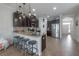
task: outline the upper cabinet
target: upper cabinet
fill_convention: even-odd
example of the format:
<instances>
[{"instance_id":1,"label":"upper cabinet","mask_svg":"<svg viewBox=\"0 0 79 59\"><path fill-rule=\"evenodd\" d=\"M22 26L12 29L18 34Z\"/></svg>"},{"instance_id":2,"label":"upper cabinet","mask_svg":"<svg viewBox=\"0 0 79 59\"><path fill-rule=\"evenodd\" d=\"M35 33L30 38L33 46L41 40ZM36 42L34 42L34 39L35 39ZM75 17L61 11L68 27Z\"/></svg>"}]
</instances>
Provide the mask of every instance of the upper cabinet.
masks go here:
<instances>
[{"instance_id":1,"label":"upper cabinet","mask_svg":"<svg viewBox=\"0 0 79 59\"><path fill-rule=\"evenodd\" d=\"M38 27L38 18L37 20L36 16L32 15L30 17L31 22L29 23L31 23L31 27Z\"/></svg>"},{"instance_id":2,"label":"upper cabinet","mask_svg":"<svg viewBox=\"0 0 79 59\"><path fill-rule=\"evenodd\" d=\"M31 26L36 27L38 27L38 18L37 20L36 16L32 15L29 17L30 16L25 16L25 14L20 13L17 11L13 13L13 26L16 27L33 27Z\"/></svg>"}]
</instances>

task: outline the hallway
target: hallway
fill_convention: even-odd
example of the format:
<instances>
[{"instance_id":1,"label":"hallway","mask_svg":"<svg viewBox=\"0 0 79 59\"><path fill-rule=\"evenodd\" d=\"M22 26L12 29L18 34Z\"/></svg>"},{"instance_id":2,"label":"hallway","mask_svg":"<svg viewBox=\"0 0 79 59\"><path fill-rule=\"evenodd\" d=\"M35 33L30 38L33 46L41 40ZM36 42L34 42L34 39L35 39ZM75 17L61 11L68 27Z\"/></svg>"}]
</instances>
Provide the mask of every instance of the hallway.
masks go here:
<instances>
[{"instance_id":1,"label":"hallway","mask_svg":"<svg viewBox=\"0 0 79 59\"><path fill-rule=\"evenodd\" d=\"M79 56L79 43L75 42L77 41L72 40L70 35L66 36L65 36L60 40L49 37L47 37L47 45L46 49L43 53L43 55L48 56Z\"/></svg>"}]
</instances>

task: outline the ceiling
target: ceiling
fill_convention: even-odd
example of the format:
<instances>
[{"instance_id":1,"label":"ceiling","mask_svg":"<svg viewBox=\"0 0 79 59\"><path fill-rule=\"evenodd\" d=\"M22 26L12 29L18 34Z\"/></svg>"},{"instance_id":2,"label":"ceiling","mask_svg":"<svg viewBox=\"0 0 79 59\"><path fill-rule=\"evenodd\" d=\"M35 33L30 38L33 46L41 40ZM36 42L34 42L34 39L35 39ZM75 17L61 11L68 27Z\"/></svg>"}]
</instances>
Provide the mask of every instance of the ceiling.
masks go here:
<instances>
[{"instance_id":1,"label":"ceiling","mask_svg":"<svg viewBox=\"0 0 79 59\"><path fill-rule=\"evenodd\" d=\"M45 17L50 16L51 19L53 16L57 16L63 14L69 14L74 13L74 12L77 8L79 4L75 3L30 3L31 7L31 12L32 10L32 9L36 9L36 11L31 13L35 13L37 17ZM11 6L12 8L16 8L17 9L19 5L23 5L20 3L21 4L11 3L6 3L5 5ZM29 6L28 8L29 4L27 2L25 8L26 9L24 9L26 13L27 14L28 14ZM55 10L53 10L53 6L54 7L58 8Z\"/></svg>"}]
</instances>

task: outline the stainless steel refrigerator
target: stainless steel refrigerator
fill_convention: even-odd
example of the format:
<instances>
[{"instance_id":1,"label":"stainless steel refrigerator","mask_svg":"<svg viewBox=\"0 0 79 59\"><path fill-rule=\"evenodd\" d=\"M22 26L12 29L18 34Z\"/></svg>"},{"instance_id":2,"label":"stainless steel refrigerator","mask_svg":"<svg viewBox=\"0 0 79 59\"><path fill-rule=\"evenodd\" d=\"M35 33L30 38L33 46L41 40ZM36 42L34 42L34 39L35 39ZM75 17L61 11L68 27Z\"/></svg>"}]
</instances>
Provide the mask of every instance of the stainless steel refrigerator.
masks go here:
<instances>
[{"instance_id":1,"label":"stainless steel refrigerator","mask_svg":"<svg viewBox=\"0 0 79 59\"><path fill-rule=\"evenodd\" d=\"M59 23L53 23L55 24L51 24L52 33L52 37L57 38L59 38Z\"/></svg>"}]
</instances>

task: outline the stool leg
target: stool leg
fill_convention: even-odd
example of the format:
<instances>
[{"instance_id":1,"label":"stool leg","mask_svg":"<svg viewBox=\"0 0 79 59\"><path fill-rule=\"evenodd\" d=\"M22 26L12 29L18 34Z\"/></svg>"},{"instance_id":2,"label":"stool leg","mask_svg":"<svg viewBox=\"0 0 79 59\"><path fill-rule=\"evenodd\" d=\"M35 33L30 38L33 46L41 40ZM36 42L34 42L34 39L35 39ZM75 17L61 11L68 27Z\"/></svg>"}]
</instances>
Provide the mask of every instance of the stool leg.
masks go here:
<instances>
[{"instance_id":1,"label":"stool leg","mask_svg":"<svg viewBox=\"0 0 79 59\"><path fill-rule=\"evenodd\" d=\"M33 44L32 46L32 57L33 55Z\"/></svg>"},{"instance_id":2,"label":"stool leg","mask_svg":"<svg viewBox=\"0 0 79 59\"><path fill-rule=\"evenodd\" d=\"M28 52L27 45L26 43L26 49L25 54L27 55Z\"/></svg>"},{"instance_id":3,"label":"stool leg","mask_svg":"<svg viewBox=\"0 0 79 59\"><path fill-rule=\"evenodd\" d=\"M26 46L24 44L24 55L26 55L26 51L25 48Z\"/></svg>"},{"instance_id":4,"label":"stool leg","mask_svg":"<svg viewBox=\"0 0 79 59\"><path fill-rule=\"evenodd\" d=\"M26 47L24 43L23 46L23 50L24 48L23 55L26 55L26 52L25 47Z\"/></svg>"}]
</instances>

